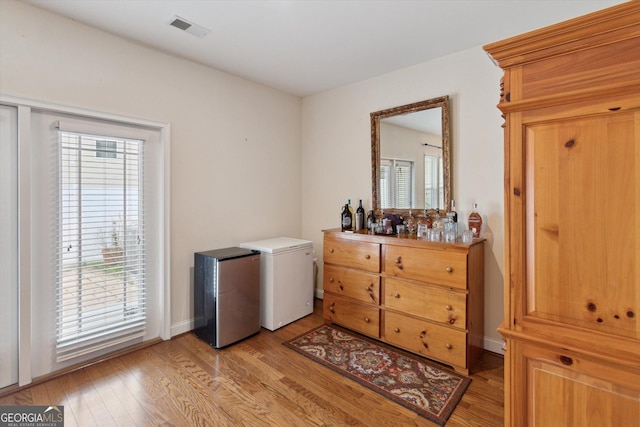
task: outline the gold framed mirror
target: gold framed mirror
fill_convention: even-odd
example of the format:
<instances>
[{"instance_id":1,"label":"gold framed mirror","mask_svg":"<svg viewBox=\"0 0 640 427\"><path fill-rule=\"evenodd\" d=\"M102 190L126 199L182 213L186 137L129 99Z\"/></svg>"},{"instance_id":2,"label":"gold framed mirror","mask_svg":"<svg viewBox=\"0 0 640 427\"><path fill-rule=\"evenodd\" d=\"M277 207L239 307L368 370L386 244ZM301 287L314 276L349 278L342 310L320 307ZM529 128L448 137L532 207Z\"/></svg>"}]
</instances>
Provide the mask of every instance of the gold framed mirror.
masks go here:
<instances>
[{"instance_id":1,"label":"gold framed mirror","mask_svg":"<svg viewBox=\"0 0 640 427\"><path fill-rule=\"evenodd\" d=\"M371 113L372 194L373 209L377 212L392 213L406 215L410 209L415 217L421 215L425 209L448 209L451 202L451 157L449 96L444 96Z\"/></svg>"}]
</instances>

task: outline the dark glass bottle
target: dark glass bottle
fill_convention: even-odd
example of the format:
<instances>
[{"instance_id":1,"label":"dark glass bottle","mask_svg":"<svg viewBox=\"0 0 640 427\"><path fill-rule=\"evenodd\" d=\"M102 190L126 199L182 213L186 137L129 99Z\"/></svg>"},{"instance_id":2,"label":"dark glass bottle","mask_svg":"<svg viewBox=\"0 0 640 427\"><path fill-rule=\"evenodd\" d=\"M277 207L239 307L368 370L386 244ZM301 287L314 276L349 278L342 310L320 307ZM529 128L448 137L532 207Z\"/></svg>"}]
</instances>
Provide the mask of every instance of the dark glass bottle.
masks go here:
<instances>
[{"instance_id":1,"label":"dark glass bottle","mask_svg":"<svg viewBox=\"0 0 640 427\"><path fill-rule=\"evenodd\" d=\"M362 205L362 201L360 198L358 208L356 209L355 220L355 230L358 231L364 230L365 226L365 213L364 209Z\"/></svg>"},{"instance_id":2,"label":"dark glass bottle","mask_svg":"<svg viewBox=\"0 0 640 427\"><path fill-rule=\"evenodd\" d=\"M341 223L342 231L352 230L352 226L353 218L350 210L349 203L348 203L346 204L345 204L342 210L341 217Z\"/></svg>"},{"instance_id":3,"label":"dark glass bottle","mask_svg":"<svg viewBox=\"0 0 640 427\"><path fill-rule=\"evenodd\" d=\"M374 231L374 227L376 222L376 218L373 210L369 210L367 217L367 229L372 232Z\"/></svg>"}]
</instances>

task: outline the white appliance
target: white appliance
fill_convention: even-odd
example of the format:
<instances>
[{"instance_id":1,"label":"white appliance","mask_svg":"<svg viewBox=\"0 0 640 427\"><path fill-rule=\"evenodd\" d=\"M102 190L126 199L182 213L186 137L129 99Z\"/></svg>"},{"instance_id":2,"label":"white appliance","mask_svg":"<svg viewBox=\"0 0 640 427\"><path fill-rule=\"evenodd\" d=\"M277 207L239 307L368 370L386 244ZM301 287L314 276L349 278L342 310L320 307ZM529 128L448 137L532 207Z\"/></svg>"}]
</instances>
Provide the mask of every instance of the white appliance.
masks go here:
<instances>
[{"instance_id":1,"label":"white appliance","mask_svg":"<svg viewBox=\"0 0 640 427\"><path fill-rule=\"evenodd\" d=\"M311 241L297 239L285 237L279 237L271 239L242 243L238 246L243 248L256 250L261 252L260 263L260 299L261 326L272 331L284 326L313 312L314 283L313 278L313 247Z\"/></svg>"}]
</instances>

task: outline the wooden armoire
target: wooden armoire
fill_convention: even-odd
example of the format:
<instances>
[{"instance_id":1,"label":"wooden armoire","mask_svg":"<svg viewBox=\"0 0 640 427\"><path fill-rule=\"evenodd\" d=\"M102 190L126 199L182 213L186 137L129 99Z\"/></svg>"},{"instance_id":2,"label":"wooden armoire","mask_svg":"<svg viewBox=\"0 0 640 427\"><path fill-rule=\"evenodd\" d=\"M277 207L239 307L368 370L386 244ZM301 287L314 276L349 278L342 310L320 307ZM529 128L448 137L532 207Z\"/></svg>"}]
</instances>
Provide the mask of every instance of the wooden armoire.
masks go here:
<instances>
[{"instance_id":1,"label":"wooden armoire","mask_svg":"<svg viewBox=\"0 0 640 427\"><path fill-rule=\"evenodd\" d=\"M505 283L504 320L499 329L505 340L505 424L511 426L584 426L611 427L640 425L640 1L632 1L483 47L504 71L499 106L504 115L505 207Z\"/></svg>"}]
</instances>

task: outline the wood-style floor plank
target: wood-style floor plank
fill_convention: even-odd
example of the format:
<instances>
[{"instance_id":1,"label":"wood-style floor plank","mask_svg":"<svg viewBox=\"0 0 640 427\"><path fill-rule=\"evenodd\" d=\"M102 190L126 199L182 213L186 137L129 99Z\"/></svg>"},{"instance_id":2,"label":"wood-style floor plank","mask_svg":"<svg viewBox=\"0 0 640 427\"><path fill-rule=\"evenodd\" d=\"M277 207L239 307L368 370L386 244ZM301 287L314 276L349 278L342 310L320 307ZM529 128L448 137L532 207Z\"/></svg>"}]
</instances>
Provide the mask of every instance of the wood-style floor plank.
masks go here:
<instances>
[{"instance_id":1,"label":"wood-style floor plank","mask_svg":"<svg viewBox=\"0 0 640 427\"><path fill-rule=\"evenodd\" d=\"M43 383L48 392L49 398L41 404L50 405L53 401L55 406L56 402L63 402L67 400L66 393L64 389L60 384L59 378L49 381ZM65 427L75 427L79 425L73 412L73 407L64 408L65 416Z\"/></svg>"},{"instance_id":2,"label":"wood-style floor plank","mask_svg":"<svg viewBox=\"0 0 640 427\"><path fill-rule=\"evenodd\" d=\"M89 404L85 399L83 391L82 382L78 380L77 372L73 372L57 378L53 380L65 393L65 402L54 402L50 403L42 402L38 404L46 404L63 405L65 408L65 418L71 412L77 424L82 426L89 425L97 425L101 421L94 419ZM48 381L45 385L49 386Z\"/></svg>"},{"instance_id":3,"label":"wood-style floor plank","mask_svg":"<svg viewBox=\"0 0 640 427\"><path fill-rule=\"evenodd\" d=\"M321 301L317 300L313 314L275 331L262 330L259 334L223 349L214 349L189 332L171 340L84 368L1 397L0 405L64 405L66 426L274 426L433 426L428 420L286 347L282 343L323 323ZM503 425L503 361L501 356L486 351L472 376L472 382L446 426L490 427Z\"/></svg>"}]
</instances>

